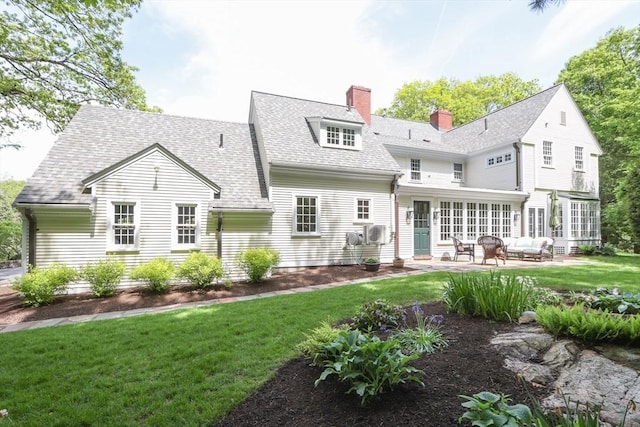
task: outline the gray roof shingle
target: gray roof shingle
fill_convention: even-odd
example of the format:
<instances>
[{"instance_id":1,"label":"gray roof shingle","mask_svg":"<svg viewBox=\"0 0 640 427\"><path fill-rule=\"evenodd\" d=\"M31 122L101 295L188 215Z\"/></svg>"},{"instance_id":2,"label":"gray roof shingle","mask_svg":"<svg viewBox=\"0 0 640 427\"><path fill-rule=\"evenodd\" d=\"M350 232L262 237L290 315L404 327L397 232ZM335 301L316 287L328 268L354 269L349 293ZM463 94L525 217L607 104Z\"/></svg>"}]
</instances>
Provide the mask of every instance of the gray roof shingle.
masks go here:
<instances>
[{"instance_id":1,"label":"gray roof shingle","mask_svg":"<svg viewBox=\"0 0 640 427\"><path fill-rule=\"evenodd\" d=\"M363 131L363 149L359 151L325 147L321 147L316 140L307 119L311 117L320 117L352 122L365 122L355 109L344 106L275 95L253 91L252 96L252 105L258 118L268 162L276 164L295 164L299 166L310 166L330 169L340 168L391 174L399 172L399 167L393 158L365 124Z\"/></svg>"},{"instance_id":2,"label":"gray roof shingle","mask_svg":"<svg viewBox=\"0 0 640 427\"><path fill-rule=\"evenodd\" d=\"M247 124L216 121L86 105L81 107L38 168L16 200L16 204L91 204L91 195L82 194L83 180L137 153L154 144L160 145L221 188L221 199L213 201L215 205L239 209L270 209L264 178L257 156L257 145L252 127ZM224 134L224 148L219 148L220 134Z\"/></svg>"}]
</instances>

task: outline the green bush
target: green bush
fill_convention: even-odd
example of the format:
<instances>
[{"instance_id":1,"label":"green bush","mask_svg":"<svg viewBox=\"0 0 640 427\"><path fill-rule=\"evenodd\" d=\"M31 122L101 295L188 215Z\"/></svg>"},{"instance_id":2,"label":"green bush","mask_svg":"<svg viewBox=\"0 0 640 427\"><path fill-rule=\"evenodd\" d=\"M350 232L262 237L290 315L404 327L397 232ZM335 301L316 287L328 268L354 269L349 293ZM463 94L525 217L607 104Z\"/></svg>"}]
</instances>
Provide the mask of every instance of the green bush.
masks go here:
<instances>
[{"instance_id":1,"label":"green bush","mask_svg":"<svg viewBox=\"0 0 640 427\"><path fill-rule=\"evenodd\" d=\"M325 369L315 383L317 385L331 375L336 375L340 381L348 381L351 386L346 393L355 392L361 399L361 404L365 404L372 398L400 383L411 381L424 385L416 375L424 372L408 365L413 360L419 357L418 354L406 355L402 352L399 342L391 338L384 341L375 336L371 336L356 330L351 332L341 331L336 339L325 347L328 353L328 357L324 363Z\"/></svg>"},{"instance_id":2,"label":"green bush","mask_svg":"<svg viewBox=\"0 0 640 427\"><path fill-rule=\"evenodd\" d=\"M597 252L595 253L605 256L616 256L616 250L614 246L610 244L605 243L595 251Z\"/></svg>"},{"instance_id":3,"label":"green bush","mask_svg":"<svg viewBox=\"0 0 640 427\"><path fill-rule=\"evenodd\" d=\"M581 304L577 304L572 307L561 307L541 306L536 310L538 323L551 333L557 336L566 336L582 340L589 343L604 342L611 342L623 344L637 344L640 339L640 315L622 315L605 311L588 310Z\"/></svg>"},{"instance_id":4,"label":"green bush","mask_svg":"<svg viewBox=\"0 0 640 427\"><path fill-rule=\"evenodd\" d=\"M472 425L478 426L513 427L538 425L533 423L533 416L529 407L523 404L509 405L510 400L507 395L501 394L496 394L484 391L470 396L460 395L460 397L467 400L461 405L468 410L459 418L459 423L466 419L472 422Z\"/></svg>"},{"instance_id":5,"label":"green bush","mask_svg":"<svg viewBox=\"0 0 640 427\"><path fill-rule=\"evenodd\" d=\"M80 276L90 284L91 291L95 297L109 297L115 295L116 290L125 272L125 264L120 261L112 259L101 260L94 264L92 263L87 264L81 271Z\"/></svg>"},{"instance_id":6,"label":"green bush","mask_svg":"<svg viewBox=\"0 0 640 427\"><path fill-rule=\"evenodd\" d=\"M587 256L593 255L596 253L596 249L597 249L595 245L581 244L582 245L578 245L579 252L584 255L589 255Z\"/></svg>"},{"instance_id":7,"label":"green bush","mask_svg":"<svg viewBox=\"0 0 640 427\"><path fill-rule=\"evenodd\" d=\"M145 281L148 288L154 292L164 292L168 289L170 282L174 275L175 267L173 263L165 258L156 258L146 263L136 266L131 272L129 277L133 280L141 280Z\"/></svg>"},{"instance_id":8,"label":"green bush","mask_svg":"<svg viewBox=\"0 0 640 427\"><path fill-rule=\"evenodd\" d=\"M52 303L57 295L66 291L68 284L76 278L77 274L74 269L63 264L53 264L45 269L35 268L15 281L13 287L20 295L26 305L35 307Z\"/></svg>"},{"instance_id":9,"label":"green bush","mask_svg":"<svg viewBox=\"0 0 640 427\"><path fill-rule=\"evenodd\" d=\"M394 329L398 327L404 315L404 311L401 306L393 305L381 299L363 304L352 320L355 328L365 332L369 331L389 329Z\"/></svg>"},{"instance_id":10,"label":"green bush","mask_svg":"<svg viewBox=\"0 0 640 427\"><path fill-rule=\"evenodd\" d=\"M515 321L524 311L534 309L539 303L542 295L535 287L535 282L531 277L504 276L499 273L491 270L490 274L464 273L457 275L450 275L444 289L443 301L450 312L455 312L466 315L477 315L493 320L502 320Z\"/></svg>"},{"instance_id":11,"label":"green bush","mask_svg":"<svg viewBox=\"0 0 640 427\"><path fill-rule=\"evenodd\" d=\"M222 277L224 272L222 262L217 257L208 255L201 252L191 252L178 269L177 275L188 280L193 285L199 289L205 289L211 286L214 278L218 279Z\"/></svg>"},{"instance_id":12,"label":"green bush","mask_svg":"<svg viewBox=\"0 0 640 427\"><path fill-rule=\"evenodd\" d=\"M264 280L268 272L279 263L280 257L279 253L277 250L270 248L252 248L243 251L238 254L237 260L237 264L244 270L248 277L249 283L258 283Z\"/></svg>"},{"instance_id":13,"label":"green bush","mask_svg":"<svg viewBox=\"0 0 640 427\"><path fill-rule=\"evenodd\" d=\"M315 365L321 364L324 360L326 360L329 354L326 348L327 345L336 340L340 332L349 330L347 324L337 327L332 326L327 322L322 322L321 325L314 329L308 334L306 334L306 339L302 342L298 344L297 349L306 357L312 359L312 363Z\"/></svg>"}]
</instances>

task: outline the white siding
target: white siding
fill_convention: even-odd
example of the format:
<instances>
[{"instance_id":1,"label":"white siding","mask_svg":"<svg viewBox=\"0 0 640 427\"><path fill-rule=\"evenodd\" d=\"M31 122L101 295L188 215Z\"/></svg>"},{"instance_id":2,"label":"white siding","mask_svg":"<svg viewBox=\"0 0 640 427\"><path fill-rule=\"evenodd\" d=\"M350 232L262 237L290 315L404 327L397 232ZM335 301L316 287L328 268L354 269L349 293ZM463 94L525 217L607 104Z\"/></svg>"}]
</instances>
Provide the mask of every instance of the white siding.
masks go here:
<instances>
[{"instance_id":1,"label":"white siding","mask_svg":"<svg viewBox=\"0 0 640 427\"><path fill-rule=\"evenodd\" d=\"M427 186L446 187L457 188L463 186L467 179L467 169L462 160L443 160L421 157L418 155L411 157L406 157L394 156L394 158L401 168L404 173L400 180L400 185L415 184ZM420 159L421 163L421 182L411 181L411 159ZM463 163L463 182L453 180L453 163Z\"/></svg>"},{"instance_id":2,"label":"white siding","mask_svg":"<svg viewBox=\"0 0 640 427\"><path fill-rule=\"evenodd\" d=\"M358 197L366 197L372 199L372 210L375 224L387 225L387 235L392 232L392 196L390 192L391 177L388 181L361 180L342 178L332 178L328 175L320 176L298 176L272 173L272 193L275 212L273 219L273 237L274 246L281 251L281 267L291 267L334 264L352 264L353 260L349 251L344 249L346 232L363 231L363 224L354 222L354 200ZM293 208L293 198L296 195L318 196L320 200L320 236L298 236L292 234ZM393 258L393 242L380 246L380 257L383 262L390 262ZM378 251L375 245L365 246L363 256L378 256Z\"/></svg>"},{"instance_id":3,"label":"white siding","mask_svg":"<svg viewBox=\"0 0 640 427\"><path fill-rule=\"evenodd\" d=\"M236 264L237 257L238 253L245 249L263 247L275 247L272 240L271 227L272 219L271 214L261 213L223 213L222 250L221 259L225 268L226 273L233 279L243 278L243 273ZM215 219L212 218L213 227L212 234L217 228L217 214L214 214ZM211 253L216 255L216 250Z\"/></svg>"},{"instance_id":4,"label":"white siding","mask_svg":"<svg viewBox=\"0 0 640 427\"><path fill-rule=\"evenodd\" d=\"M515 190L517 186L516 167L516 153L512 146L507 146L496 150L475 155L468 159L466 165L466 172L467 178L465 181L467 187L472 187L485 188L497 190ZM505 154L510 154L512 159L510 162L502 163L491 166L487 166L487 158L496 158L498 155L504 157Z\"/></svg>"}]
</instances>

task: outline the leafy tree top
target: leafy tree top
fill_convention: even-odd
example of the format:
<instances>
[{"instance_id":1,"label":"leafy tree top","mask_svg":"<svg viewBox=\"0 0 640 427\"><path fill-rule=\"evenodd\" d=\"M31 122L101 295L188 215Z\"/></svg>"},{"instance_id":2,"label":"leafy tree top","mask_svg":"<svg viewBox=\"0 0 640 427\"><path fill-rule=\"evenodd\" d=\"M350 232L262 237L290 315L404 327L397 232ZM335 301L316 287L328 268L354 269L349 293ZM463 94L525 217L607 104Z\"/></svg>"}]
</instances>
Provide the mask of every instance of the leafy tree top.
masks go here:
<instances>
[{"instance_id":1,"label":"leafy tree top","mask_svg":"<svg viewBox=\"0 0 640 427\"><path fill-rule=\"evenodd\" d=\"M443 109L450 111L453 116L453 124L457 126L469 122L501 108L505 107L534 94L541 90L537 80L525 81L513 73L507 73L500 76L482 76L473 81L460 81L453 79L441 78L435 81L415 81L404 85L397 91L390 107L386 109L378 110L377 114L386 114L393 117L424 122L428 122L433 111Z\"/></svg>"},{"instance_id":2,"label":"leafy tree top","mask_svg":"<svg viewBox=\"0 0 640 427\"><path fill-rule=\"evenodd\" d=\"M4 5L0 18L0 140L5 139L21 128L39 128L43 118L54 132L61 131L78 109L80 104L93 103L142 110L158 110L147 107L143 89L136 83L134 73L137 69L124 62L120 55L122 47L122 23L141 5L141 0L0 0Z\"/></svg>"}]
</instances>

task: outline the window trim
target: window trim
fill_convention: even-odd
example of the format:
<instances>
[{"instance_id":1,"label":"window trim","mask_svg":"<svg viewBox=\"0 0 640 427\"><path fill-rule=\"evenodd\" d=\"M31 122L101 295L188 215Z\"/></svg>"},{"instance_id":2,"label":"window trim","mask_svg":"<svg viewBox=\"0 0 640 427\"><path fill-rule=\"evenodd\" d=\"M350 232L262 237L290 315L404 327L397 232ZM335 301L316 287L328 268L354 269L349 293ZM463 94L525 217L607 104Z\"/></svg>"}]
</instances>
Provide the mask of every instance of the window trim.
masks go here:
<instances>
[{"instance_id":1,"label":"window trim","mask_svg":"<svg viewBox=\"0 0 640 427\"><path fill-rule=\"evenodd\" d=\"M456 182L464 182L464 167L463 163L453 163L452 167L453 175L453 181ZM455 169L458 164L460 167L459 171ZM459 173L459 177L455 176L458 171Z\"/></svg>"},{"instance_id":2,"label":"window trim","mask_svg":"<svg viewBox=\"0 0 640 427\"><path fill-rule=\"evenodd\" d=\"M139 250L140 234L140 216L141 204L139 200L107 200L106 236L107 240L106 247L108 251L122 252L127 251L135 251ZM115 243L115 230L116 226L115 221L115 205L128 205L134 207L133 213L134 217L134 221L133 225L134 229L134 243L125 245Z\"/></svg>"},{"instance_id":3,"label":"window trim","mask_svg":"<svg viewBox=\"0 0 640 427\"><path fill-rule=\"evenodd\" d=\"M553 168L554 166L553 145L553 141L543 140L542 145L542 167L549 168ZM548 146L549 150L547 155L545 150L547 142L549 144ZM547 162L547 157L549 158L548 163Z\"/></svg>"},{"instance_id":4,"label":"window trim","mask_svg":"<svg viewBox=\"0 0 640 427\"><path fill-rule=\"evenodd\" d=\"M585 164L584 147L582 146L574 146L574 171L583 172L585 171ZM578 162L580 162L582 167L578 167ZM578 153L580 153L580 160L578 157Z\"/></svg>"},{"instance_id":5,"label":"window trim","mask_svg":"<svg viewBox=\"0 0 640 427\"><path fill-rule=\"evenodd\" d=\"M421 183L422 181L422 162L420 158L410 158L409 161L409 181L412 182L417 183ZM418 168L417 170L414 170L414 161L417 162ZM414 173L417 174L417 178L414 178Z\"/></svg>"},{"instance_id":6,"label":"window trim","mask_svg":"<svg viewBox=\"0 0 640 427\"><path fill-rule=\"evenodd\" d=\"M353 220L354 224L374 224L373 209L373 199L369 197L356 197L354 200L354 218ZM368 204L368 218L359 218L359 201L366 201Z\"/></svg>"},{"instance_id":7,"label":"window trim","mask_svg":"<svg viewBox=\"0 0 640 427\"><path fill-rule=\"evenodd\" d=\"M292 211L291 230L292 236L299 236L303 237L308 236L321 236L320 228L321 226L321 199L320 195L316 194L308 193L295 193L292 197ZM298 206L297 202L298 198L312 198L316 200L315 225L315 231L311 232L298 231L297 228L298 224L297 219L297 212Z\"/></svg>"},{"instance_id":8,"label":"window trim","mask_svg":"<svg viewBox=\"0 0 640 427\"><path fill-rule=\"evenodd\" d=\"M503 152L494 154L486 157L485 162L485 168L490 168L500 166L514 162L514 157L512 151Z\"/></svg>"},{"instance_id":9,"label":"window trim","mask_svg":"<svg viewBox=\"0 0 640 427\"><path fill-rule=\"evenodd\" d=\"M173 201L171 205L171 246L172 250L187 250L200 249L201 239L201 204L193 201ZM179 207L195 207L194 217L195 215L195 243L178 243L178 219L178 211Z\"/></svg>"}]
</instances>

